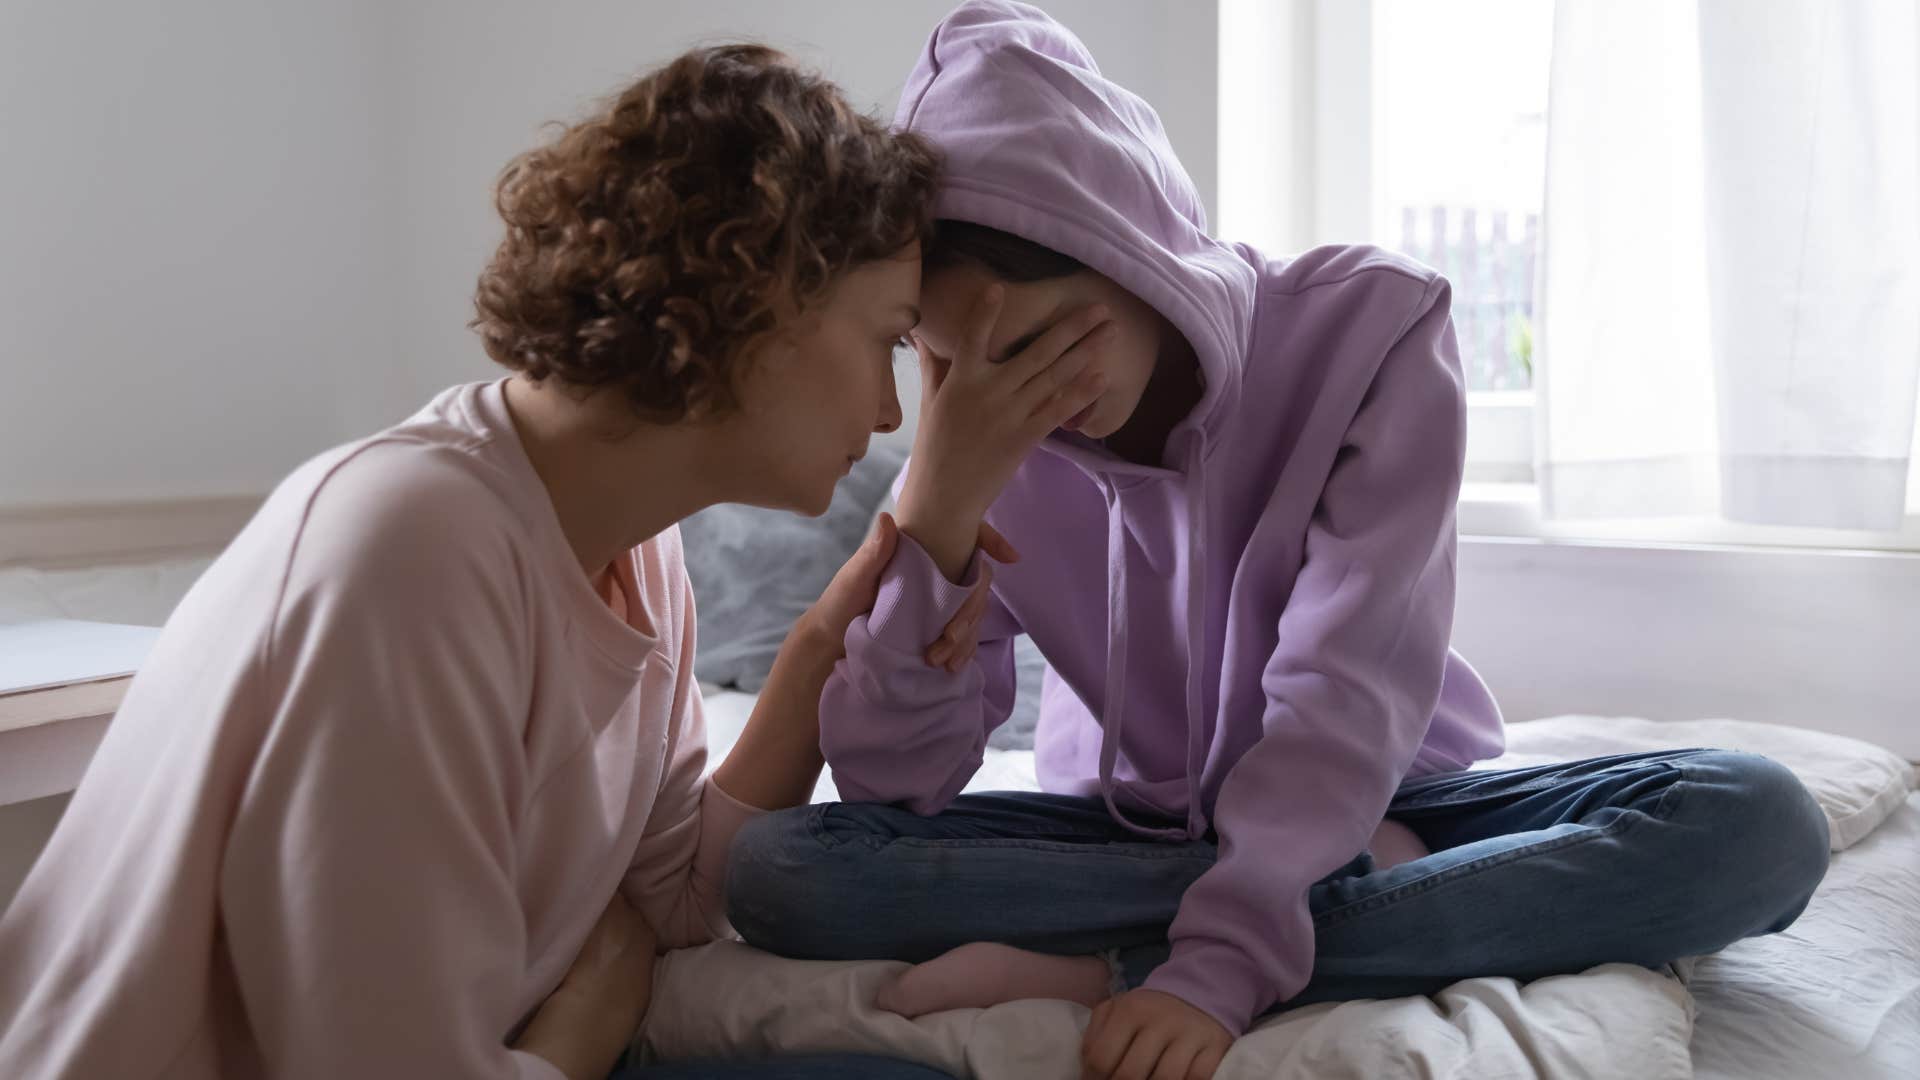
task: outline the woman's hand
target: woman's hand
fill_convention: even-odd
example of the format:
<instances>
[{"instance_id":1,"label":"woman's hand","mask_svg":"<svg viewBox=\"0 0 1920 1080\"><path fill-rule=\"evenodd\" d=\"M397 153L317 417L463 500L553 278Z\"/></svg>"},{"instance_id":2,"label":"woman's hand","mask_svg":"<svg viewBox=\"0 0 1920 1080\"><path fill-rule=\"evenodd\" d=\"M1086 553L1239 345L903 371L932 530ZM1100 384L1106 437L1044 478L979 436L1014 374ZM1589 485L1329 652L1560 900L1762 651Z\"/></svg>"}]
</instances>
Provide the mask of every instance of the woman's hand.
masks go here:
<instances>
[{"instance_id":1,"label":"woman's hand","mask_svg":"<svg viewBox=\"0 0 1920 1080\"><path fill-rule=\"evenodd\" d=\"M540 1007L513 1047L547 1060L572 1080L603 1080L640 1027L650 1002L657 938L651 926L617 891L588 935L574 963L559 986Z\"/></svg>"},{"instance_id":2,"label":"woman's hand","mask_svg":"<svg viewBox=\"0 0 1920 1080\"><path fill-rule=\"evenodd\" d=\"M1081 1043L1084 1080L1210 1080L1233 1043L1231 1033L1214 1019L1175 996L1154 990L1136 989L1102 1003L1094 1009Z\"/></svg>"},{"instance_id":3,"label":"woman's hand","mask_svg":"<svg viewBox=\"0 0 1920 1080\"><path fill-rule=\"evenodd\" d=\"M808 802L822 767L819 728L819 699L836 663L845 655L844 640L851 621L873 609L882 573L897 549L899 534L891 515L881 514L875 532L844 565L816 603L799 620L781 648L742 735L714 775L714 782L735 800L766 810L782 809ZM927 652L927 665L957 671L973 656L981 620L989 605L990 564L978 585ZM983 524L976 538L980 547L1000 562L1016 562L1019 554L996 532Z\"/></svg>"},{"instance_id":4,"label":"woman's hand","mask_svg":"<svg viewBox=\"0 0 1920 1080\"><path fill-rule=\"evenodd\" d=\"M837 657L843 652L845 632L854 619L871 611L877 595L880 579L897 548L899 531L891 515L882 513L875 532L843 566L812 608L803 616L797 632L814 640ZM957 671L972 658L977 642L977 630L989 604L992 564L984 565L980 582L937 640L927 645L927 665ZM991 558L1003 564L1017 562L1020 554L991 526L981 521L974 536L976 545Z\"/></svg>"},{"instance_id":5,"label":"woman's hand","mask_svg":"<svg viewBox=\"0 0 1920 1080\"><path fill-rule=\"evenodd\" d=\"M1001 364L989 358L988 347L1005 292L997 283L985 289L973 308L955 356L939 359L916 337L924 388L912 466L900 500L901 528L920 543L949 578L956 580L971 556L975 535L989 507L1026 456L1051 432L1093 402L1105 388L1105 375L1093 360L1117 331L1105 306L1096 305L1074 311L1043 332L1034 342Z\"/></svg>"}]
</instances>

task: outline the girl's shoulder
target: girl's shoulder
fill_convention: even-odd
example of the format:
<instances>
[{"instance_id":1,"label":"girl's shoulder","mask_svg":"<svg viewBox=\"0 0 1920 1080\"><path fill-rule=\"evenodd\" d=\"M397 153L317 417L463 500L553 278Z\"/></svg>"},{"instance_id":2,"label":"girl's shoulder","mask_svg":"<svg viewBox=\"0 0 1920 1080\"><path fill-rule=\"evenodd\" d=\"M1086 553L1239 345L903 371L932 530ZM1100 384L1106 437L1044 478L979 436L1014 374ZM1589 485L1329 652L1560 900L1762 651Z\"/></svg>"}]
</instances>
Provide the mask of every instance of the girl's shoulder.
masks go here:
<instances>
[{"instance_id":1,"label":"girl's shoulder","mask_svg":"<svg viewBox=\"0 0 1920 1080\"><path fill-rule=\"evenodd\" d=\"M1356 244L1323 245L1291 257L1266 261L1260 271L1260 293L1272 297L1348 295L1389 301L1416 298L1434 291L1436 283L1445 282L1440 272L1398 252L1372 245Z\"/></svg>"}]
</instances>

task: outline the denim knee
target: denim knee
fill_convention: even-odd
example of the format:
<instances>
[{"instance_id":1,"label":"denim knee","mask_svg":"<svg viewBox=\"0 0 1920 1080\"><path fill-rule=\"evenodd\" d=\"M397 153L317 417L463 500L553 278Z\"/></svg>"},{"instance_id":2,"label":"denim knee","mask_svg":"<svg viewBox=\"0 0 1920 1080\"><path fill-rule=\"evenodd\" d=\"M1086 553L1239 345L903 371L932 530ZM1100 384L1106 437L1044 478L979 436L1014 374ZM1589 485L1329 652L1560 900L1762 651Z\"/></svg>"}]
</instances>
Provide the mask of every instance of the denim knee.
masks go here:
<instances>
[{"instance_id":1,"label":"denim knee","mask_svg":"<svg viewBox=\"0 0 1920 1080\"><path fill-rule=\"evenodd\" d=\"M803 806L758 816L743 825L734 838L727 866L726 896L728 920L748 944L786 955L803 955L805 929L818 924L817 905L809 902L820 895L817 865L824 850L814 838L810 822L813 807Z\"/></svg>"},{"instance_id":2,"label":"denim knee","mask_svg":"<svg viewBox=\"0 0 1920 1080\"><path fill-rule=\"evenodd\" d=\"M1696 786L1687 795L1689 824L1709 826L1710 841L1720 848L1715 862L1726 869L1726 878L1718 886L1748 899L1747 926L1739 928L1742 936L1785 929L1802 912L1828 869L1831 839L1826 814L1794 773L1776 761L1759 755L1728 751L1709 751L1691 757L1680 768Z\"/></svg>"}]
</instances>

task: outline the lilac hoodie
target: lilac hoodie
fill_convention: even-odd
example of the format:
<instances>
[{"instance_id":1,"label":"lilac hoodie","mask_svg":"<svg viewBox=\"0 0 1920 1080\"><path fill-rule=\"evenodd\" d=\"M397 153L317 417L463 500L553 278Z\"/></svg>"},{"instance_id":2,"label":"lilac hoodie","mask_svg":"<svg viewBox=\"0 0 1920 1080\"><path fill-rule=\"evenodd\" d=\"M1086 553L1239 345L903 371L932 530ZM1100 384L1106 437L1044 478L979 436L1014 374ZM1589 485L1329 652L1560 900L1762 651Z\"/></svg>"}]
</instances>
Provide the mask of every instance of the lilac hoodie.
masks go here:
<instances>
[{"instance_id":1,"label":"lilac hoodie","mask_svg":"<svg viewBox=\"0 0 1920 1080\"><path fill-rule=\"evenodd\" d=\"M1011 638L1027 632L1049 661L1038 735L1038 775L1048 791L1103 797L1116 820L1145 835L1182 839L1218 831L1220 860L1187 891L1171 929L1172 956L1146 983L1205 1010L1235 1033L1308 982L1314 951L1308 887L1364 850L1403 777L1459 768L1502 751L1501 717L1482 681L1449 647L1455 580L1455 510L1464 454L1464 397L1445 281L1428 268L1372 247L1323 247L1286 260L1211 239L1197 195L1148 104L1104 78L1075 36L1030 5L984 0L964 4L937 27L907 83L896 124L932 138L949 160L936 213L1020 235L1083 261L1158 309L1193 345L1206 380L1201 403L1171 434L1161 467L1129 465L1078 436L1057 432L1024 462L988 514L1024 558L998 570L976 661L957 675L925 667L919 655L966 598L980 555L960 585L947 581L920 547L904 536L872 613L849 628L846 657L822 694L822 745L843 798L901 803L929 815L949 804L981 762L987 733L1008 717L1015 689Z\"/></svg>"}]
</instances>

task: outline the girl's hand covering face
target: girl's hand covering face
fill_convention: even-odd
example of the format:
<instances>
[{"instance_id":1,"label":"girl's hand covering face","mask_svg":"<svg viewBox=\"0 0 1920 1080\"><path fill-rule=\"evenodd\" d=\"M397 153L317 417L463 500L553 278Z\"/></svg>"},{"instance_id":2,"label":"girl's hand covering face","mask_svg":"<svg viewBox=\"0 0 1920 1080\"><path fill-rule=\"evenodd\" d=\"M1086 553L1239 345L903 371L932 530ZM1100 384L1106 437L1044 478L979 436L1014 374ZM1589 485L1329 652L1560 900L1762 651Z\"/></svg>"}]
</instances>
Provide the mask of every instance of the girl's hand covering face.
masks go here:
<instances>
[{"instance_id":1,"label":"girl's hand covering face","mask_svg":"<svg viewBox=\"0 0 1920 1080\"><path fill-rule=\"evenodd\" d=\"M1112 343L1117 329L1105 305L1090 305L1070 313L1002 362L989 355L989 345L1004 299L1004 287L997 283L987 287L973 305L953 357L938 357L916 335L913 340L924 373L921 415L908 485L923 509L934 502L959 519L980 520L1019 465L1043 438L1089 406L1104 391L1107 379L1098 362L1101 348Z\"/></svg>"}]
</instances>

